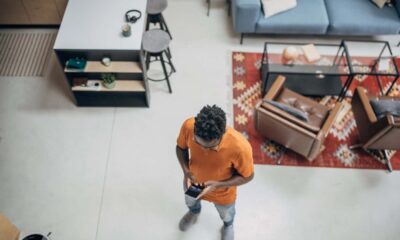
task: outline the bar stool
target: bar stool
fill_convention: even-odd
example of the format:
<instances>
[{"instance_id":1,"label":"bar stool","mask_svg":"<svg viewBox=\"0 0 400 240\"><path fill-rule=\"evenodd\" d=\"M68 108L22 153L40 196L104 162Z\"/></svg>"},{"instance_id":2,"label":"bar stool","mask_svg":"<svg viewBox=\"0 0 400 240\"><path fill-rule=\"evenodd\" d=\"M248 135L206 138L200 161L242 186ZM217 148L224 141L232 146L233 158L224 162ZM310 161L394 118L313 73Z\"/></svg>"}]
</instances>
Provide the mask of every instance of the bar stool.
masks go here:
<instances>
[{"instance_id":1,"label":"bar stool","mask_svg":"<svg viewBox=\"0 0 400 240\"><path fill-rule=\"evenodd\" d=\"M158 23L161 29L166 31L171 39L172 39L172 37L162 13L167 7L168 3L167 4L167 0L148 0L147 7L146 11L148 15L147 19L146 28L146 32L150 27L150 23L152 23L155 25Z\"/></svg>"},{"instance_id":2,"label":"bar stool","mask_svg":"<svg viewBox=\"0 0 400 240\"><path fill-rule=\"evenodd\" d=\"M149 69L151 63L156 61L160 61L162 66L165 78L161 79L154 79L147 77L148 80L157 82L166 80L168 85L169 93L172 93L172 91L170 83L169 78L172 73L177 72L171 60L172 56L169 48L169 44L171 40L167 32L159 29L153 29L148 31L143 34L142 45L145 52L145 59L146 69ZM165 64L170 65L172 71L168 72ZM168 58L164 60L163 54ZM156 59L151 60L152 56Z\"/></svg>"}]
</instances>

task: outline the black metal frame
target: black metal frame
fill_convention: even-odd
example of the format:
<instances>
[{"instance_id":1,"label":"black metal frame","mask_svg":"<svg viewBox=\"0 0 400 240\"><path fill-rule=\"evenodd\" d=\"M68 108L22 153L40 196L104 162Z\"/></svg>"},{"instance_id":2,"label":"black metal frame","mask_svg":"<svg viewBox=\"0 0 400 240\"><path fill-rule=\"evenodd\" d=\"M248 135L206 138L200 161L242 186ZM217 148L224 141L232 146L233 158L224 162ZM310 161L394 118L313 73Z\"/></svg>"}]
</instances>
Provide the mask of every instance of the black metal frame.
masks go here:
<instances>
[{"instance_id":1,"label":"black metal frame","mask_svg":"<svg viewBox=\"0 0 400 240\"><path fill-rule=\"evenodd\" d=\"M295 45L305 45L310 43L299 43L277 42L265 42L264 47L263 56L262 54L260 73L262 80L262 85L261 90L262 95L265 95L267 88L266 90L268 79L270 74L295 75L314 75L312 76L321 75L327 75L332 76L347 77L344 86L342 84L342 88L338 96L338 101L342 101L346 94L347 89L345 86L349 85L351 79L350 75L351 71L351 66L348 64L350 60L347 49L342 40L340 44L314 44L320 46L324 46L337 47L338 49L333 62L333 66L339 66L344 59L346 64L347 61L347 65L343 65L349 67L349 73L323 73L297 72L270 72L270 63L268 57L269 54L268 49L268 45L288 45L286 46ZM265 77L263 75L263 71L267 71ZM283 66L289 66L291 65L280 64ZM243 39L243 32L242 37Z\"/></svg>"},{"instance_id":2,"label":"black metal frame","mask_svg":"<svg viewBox=\"0 0 400 240\"><path fill-rule=\"evenodd\" d=\"M386 161L386 165L389 172L392 172L393 170L387 150L380 150L379 152L383 155L383 159Z\"/></svg>"},{"instance_id":3,"label":"black metal frame","mask_svg":"<svg viewBox=\"0 0 400 240\"><path fill-rule=\"evenodd\" d=\"M388 154L388 150L382 149L384 150L370 149L365 149L362 144L356 144L349 147L352 150L357 148L361 148L371 155L373 156L375 155L370 153L373 152L375 152L380 155L381 158L385 161L385 165L386 165L388 171L391 172L393 171L392 165Z\"/></svg>"},{"instance_id":4,"label":"black metal frame","mask_svg":"<svg viewBox=\"0 0 400 240\"><path fill-rule=\"evenodd\" d=\"M378 85L382 96L387 95L388 95L399 78L399 72L395 56L394 58L392 50L388 41L370 40L343 40L344 44L347 49L348 49L348 43L358 43L356 42L365 43L379 43L384 45L381 50L379 55L378 56L375 60L375 62L371 68L371 71L367 73L363 72L358 72L354 70L353 65L350 59L349 65L351 73L351 79L346 87L348 89L353 81L355 76L358 75L364 75L375 76ZM381 73L375 72L376 70L377 65L382 58L382 54L384 53L386 49L389 51L390 55L390 59L392 60L394 68L396 72L394 73ZM382 86L381 80L379 79L383 76L389 77L393 77L394 79L391 84L387 91L384 93ZM365 66L369 67L369 65L356 65L359 66Z\"/></svg>"}]
</instances>

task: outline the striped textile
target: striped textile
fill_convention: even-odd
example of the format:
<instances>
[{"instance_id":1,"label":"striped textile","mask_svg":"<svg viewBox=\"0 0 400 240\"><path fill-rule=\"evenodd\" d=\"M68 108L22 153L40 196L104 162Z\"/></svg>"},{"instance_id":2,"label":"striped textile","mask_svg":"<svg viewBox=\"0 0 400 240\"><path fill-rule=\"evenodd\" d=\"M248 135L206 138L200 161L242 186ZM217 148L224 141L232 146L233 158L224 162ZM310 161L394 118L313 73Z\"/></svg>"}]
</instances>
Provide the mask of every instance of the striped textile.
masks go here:
<instances>
[{"instance_id":1,"label":"striped textile","mask_svg":"<svg viewBox=\"0 0 400 240\"><path fill-rule=\"evenodd\" d=\"M0 76L43 76L46 65L47 65L54 41L57 34L56 32L47 32L43 33L39 32L0 32Z\"/></svg>"}]
</instances>

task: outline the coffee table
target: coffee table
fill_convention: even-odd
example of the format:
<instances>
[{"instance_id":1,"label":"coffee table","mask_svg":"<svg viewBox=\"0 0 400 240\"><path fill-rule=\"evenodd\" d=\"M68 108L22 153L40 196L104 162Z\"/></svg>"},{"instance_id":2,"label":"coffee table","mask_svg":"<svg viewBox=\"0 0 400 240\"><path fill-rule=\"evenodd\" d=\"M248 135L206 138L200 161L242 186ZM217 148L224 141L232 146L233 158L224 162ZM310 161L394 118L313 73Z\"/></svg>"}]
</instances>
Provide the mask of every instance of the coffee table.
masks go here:
<instances>
[{"instance_id":1,"label":"coffee table","mask_svg":"<svg viewBox=\"0 0 400 240\"><path fill-rule=\"evenodd\" d=\"M349 68L350 57L345 46L343 41L338 44L313 44L322 57L319 60L312 62L307 61L301 49L301 47L310 43L293 43L271 42L265 42L261 68L262 86L262 96L266 93L278 75L283 75L286 77L285 86L298 93L309 96L324 96L328 95L341 97L345 95L345 87L351 79ZM281 54L286 47L294 46L300 54L297 59L288 64ZM269 50L274 49L278 54L272 54ZM343 86L342 82L346 83Z\"/></svg>"}]
</instances>

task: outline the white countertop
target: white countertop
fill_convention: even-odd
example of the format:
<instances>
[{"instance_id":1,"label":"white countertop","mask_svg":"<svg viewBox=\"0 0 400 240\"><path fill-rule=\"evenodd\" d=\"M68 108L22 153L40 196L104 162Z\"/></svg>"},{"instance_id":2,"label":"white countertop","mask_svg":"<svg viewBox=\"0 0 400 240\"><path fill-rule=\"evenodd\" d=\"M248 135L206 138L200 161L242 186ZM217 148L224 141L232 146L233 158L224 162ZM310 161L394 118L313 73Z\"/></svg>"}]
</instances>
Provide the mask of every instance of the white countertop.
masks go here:
<instances>
[{"instance_id":1,"label":"white countertop","mask_svg":"<svg viewBox=\"0 0 400 240\"><path fill-rule=\"evenodd\" d=\"M108 50L141 50L141 45L143 32L145 28L146 10L147 0L69 0L58 34L54 47L54 49L69 49ZM131 36L127 37L122 36L121 29L125 23L125 12L132 9L136 9L142 11L142 17L134 24L130 24L132 32Z\"/></svg>"}]
</instances>

